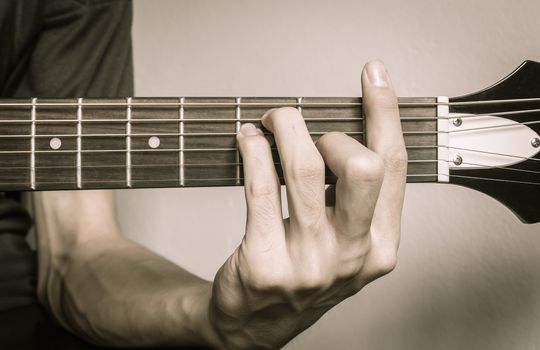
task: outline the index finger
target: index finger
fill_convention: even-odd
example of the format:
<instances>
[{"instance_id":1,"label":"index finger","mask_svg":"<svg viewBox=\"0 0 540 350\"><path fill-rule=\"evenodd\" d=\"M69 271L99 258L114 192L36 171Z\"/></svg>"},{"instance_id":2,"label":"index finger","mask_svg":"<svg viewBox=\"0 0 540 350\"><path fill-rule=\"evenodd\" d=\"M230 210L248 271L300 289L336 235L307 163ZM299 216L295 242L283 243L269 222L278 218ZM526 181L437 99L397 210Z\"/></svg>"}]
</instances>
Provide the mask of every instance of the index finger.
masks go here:
<instances>
[{"instance_id":1,"label":"index finger","mask_svg":"<svg viewBox=\"0 0 540 350\"><path fill-rule=\"evenodd\" d=\"M374 244L378 243L397 249L399 242L401 219L405 188L407 167L407 154L404 141L398 107L397 98L385 67L381 61L376 60L368 63L362 73L363 106L366 117L367 138L367 146L381 157L384 163L385 173L379 196L372 221L372 232Z\"/></svg>"}]
</instances>

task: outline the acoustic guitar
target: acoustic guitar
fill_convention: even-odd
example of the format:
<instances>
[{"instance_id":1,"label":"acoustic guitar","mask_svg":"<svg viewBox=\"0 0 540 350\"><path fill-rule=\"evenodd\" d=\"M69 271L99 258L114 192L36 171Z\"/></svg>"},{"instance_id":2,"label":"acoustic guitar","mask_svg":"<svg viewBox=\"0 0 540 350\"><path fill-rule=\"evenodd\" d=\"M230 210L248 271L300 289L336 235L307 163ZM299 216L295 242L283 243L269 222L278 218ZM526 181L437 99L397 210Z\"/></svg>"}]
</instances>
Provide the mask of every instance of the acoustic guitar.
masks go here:
<instances>
[{"instance_id":1,"label":"acoustic guitar","mask_svg":"<svg viewBox=\"0 0 540 350\"><path fill-rule=\"evenodd\" d=\"M113 99L74 98L70 99L0 99L0 191L60 190L208 186L234 186L243 184L242 160L236 146L235 135L243 122L251 122L260 127L260 117L268 108L290 106L300 109L314 141L327 131L341 131L364 143L367 137L361 97L343 98L267 98L245 97L206 98L194 97L170 98L130 98ZM399 109L409 159L407 181L457 184L480 191L495 198L512 210L524 223L540 222L540 63L526 61L511 74L486 90L459 97L420 97L399 99ZM283 182L283 175L277 150L273 147L276 169ZM335 183L336 177L327 170L326 183ZM266 133L273 146L272 135Z\"/></svg>"}]
</instances>

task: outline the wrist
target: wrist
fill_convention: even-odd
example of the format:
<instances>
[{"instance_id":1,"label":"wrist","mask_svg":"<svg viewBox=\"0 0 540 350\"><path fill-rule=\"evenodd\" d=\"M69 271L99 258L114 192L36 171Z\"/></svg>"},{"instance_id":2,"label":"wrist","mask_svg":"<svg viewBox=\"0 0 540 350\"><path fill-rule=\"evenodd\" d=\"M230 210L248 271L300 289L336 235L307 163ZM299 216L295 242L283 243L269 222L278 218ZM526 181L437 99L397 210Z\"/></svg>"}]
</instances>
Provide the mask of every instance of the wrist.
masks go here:
<instances>
[{"instance_id":1,"label":"wrist","mask_svg":"<svg viewBox=\"0 0 540 350\"><path fill-rule=\"evenodd\" d=\"M212 298L212 284L210 281L199 286L192 297L192 300L184 300L184 309L193 326L191 332L193 335L193 340L198 344L214 349L226 349L217 330L212 322L210 317Z\"/></svg>"}]
</instances>

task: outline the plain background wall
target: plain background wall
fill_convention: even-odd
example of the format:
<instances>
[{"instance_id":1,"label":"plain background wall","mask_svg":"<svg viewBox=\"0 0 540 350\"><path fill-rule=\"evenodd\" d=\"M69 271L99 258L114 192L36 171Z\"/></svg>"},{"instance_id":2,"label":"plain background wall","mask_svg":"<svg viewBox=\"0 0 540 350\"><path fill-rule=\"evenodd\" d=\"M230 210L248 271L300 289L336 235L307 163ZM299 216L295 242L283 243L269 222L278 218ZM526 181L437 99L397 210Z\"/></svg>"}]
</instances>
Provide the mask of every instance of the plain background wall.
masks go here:
<instances>
[{"instance_id":1,"label":"plain background wall","mask_svg":"<svg viewBox=\"0 0 540 350\"><path fill-rule=\"evenodd\" d=\"M385 61L400 96L460 95L488 86L516 68L525 59L540 60L540 1L477 0L433 1L276 0L252 1L136 1L135 5L134 44L136 96L354 96L360 94L359 82L362 63L377 56ZM286 349L540 349L540 224L524 225L498 202L482 194L450 185L408 185L403 220L402 242L397 269L390 275L374 283L324 316L318 323L288 345ZM245 209L242 188L135 190L117 192L119 218L126 235L209 280L240 241L244 231Z\"/></svg>"}]
</instances>

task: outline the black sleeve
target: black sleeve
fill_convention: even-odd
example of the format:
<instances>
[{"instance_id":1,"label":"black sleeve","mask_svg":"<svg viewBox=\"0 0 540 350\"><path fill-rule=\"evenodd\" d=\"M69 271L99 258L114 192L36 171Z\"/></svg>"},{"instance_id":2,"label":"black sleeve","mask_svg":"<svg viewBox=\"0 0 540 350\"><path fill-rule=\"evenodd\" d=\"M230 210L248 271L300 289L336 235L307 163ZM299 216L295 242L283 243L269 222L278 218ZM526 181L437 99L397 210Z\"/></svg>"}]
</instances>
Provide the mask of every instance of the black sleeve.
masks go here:
<instances>
[{"instance_id":1,"label":"black sleeve","mask_svg":"<svg viewBox=\"0 0 540 350\"><path fill-rule=\"evenodd\" d=\"M8 85L13 97L124 97L133 95L133 71L131 38L132 2L124 0L50 0L45 2L42 7L41 27L31 45L14 70Z\"/></svg>"}]
</instances>

